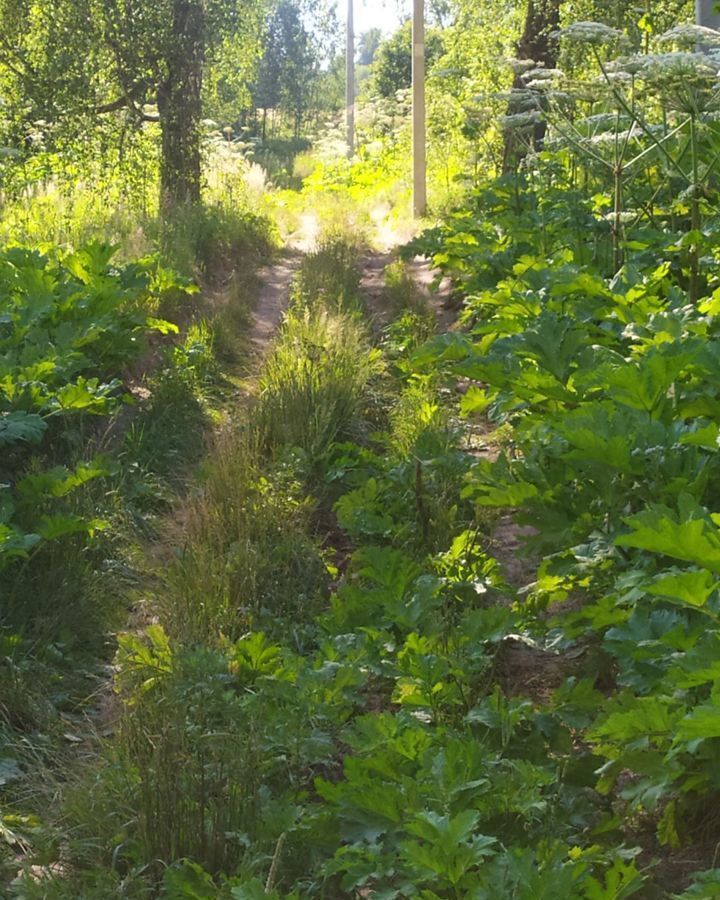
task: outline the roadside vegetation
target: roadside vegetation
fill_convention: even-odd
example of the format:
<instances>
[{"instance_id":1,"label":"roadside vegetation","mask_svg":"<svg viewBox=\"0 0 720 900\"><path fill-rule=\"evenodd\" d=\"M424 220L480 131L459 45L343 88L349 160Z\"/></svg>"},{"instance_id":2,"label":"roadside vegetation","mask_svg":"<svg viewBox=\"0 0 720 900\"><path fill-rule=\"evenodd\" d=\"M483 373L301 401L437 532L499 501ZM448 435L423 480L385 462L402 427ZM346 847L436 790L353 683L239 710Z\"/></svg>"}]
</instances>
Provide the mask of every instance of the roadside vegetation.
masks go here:
<instances>
[{"instance_id":1,"label":"roadside vegetation","mask_svg":"<svg viewBox=\"0 0 720 900\"><path fill-rule=\"evenodd\" d=\"M641 11L622 4L456 0L432 4L428 62L432 218L418 226L409 220L408 27L361 40L358 153L349 161L342 146L342 65L332 13L319 3L198 3L197 18L136 16L131 3L93 10L87 25L95 77L82 87L63 66L44 7L33 10L2 4L17 45L0 41L4 91L0 282L0 895L20 900L410 898L425 900L609 900L720 897L717 806L720 727L720 461L718 166L720 155L718 34L694 25L690 4L656 3ZM283 317L267 347L251 344L253 313L267 266L281 255L289 279ZM418 286L418 255L431 261L439 296ZM55 9L66 34L83 10L72 0ZM201 72L203 94L181 92Z\"/></svg>"}]
</instances>

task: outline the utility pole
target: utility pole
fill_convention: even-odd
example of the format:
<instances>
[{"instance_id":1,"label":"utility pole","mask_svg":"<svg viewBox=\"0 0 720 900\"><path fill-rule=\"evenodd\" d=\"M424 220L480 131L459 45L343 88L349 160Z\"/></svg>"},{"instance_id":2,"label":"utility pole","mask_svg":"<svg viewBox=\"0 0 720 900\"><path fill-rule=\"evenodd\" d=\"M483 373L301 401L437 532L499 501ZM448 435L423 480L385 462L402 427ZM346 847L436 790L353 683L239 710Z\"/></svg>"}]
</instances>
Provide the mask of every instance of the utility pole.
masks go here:
<instances>
[{"instance_id":1,"label":"utility pole","mask_svg":"<svg viewBox=\"0 0 720 900\"><path fill-rule=\"evenodd\" d=\"M716 0L695 0L696 12L696 23L702 26L720 30L720 12L715 10Z\"/></svg>"},{"instance_id":2,"label":"utility pole","mask_svg":"<svg viewBox=\"0 0 720 900\"><path fill-rule=\"evenodd\" d=\"M355 152L355 51L354 28L354 0L348 0L347 15L346 76L346 114L347 148L348 158L352 159Z\"/></svg>"},{"instance_id":3,"label":"utility pole","mask_svg":"<svg viewBox=\"0 0 720 900\"><path fill-rule=\"evenodd\" d=\"M427 167L426 150L426 115L425 92L425 35L424 0L413 0L412 57L412 87L413 151L413 210L416 217L425 216L427 209L427 196L426 171Z\"/></svg>"}]
</instances>

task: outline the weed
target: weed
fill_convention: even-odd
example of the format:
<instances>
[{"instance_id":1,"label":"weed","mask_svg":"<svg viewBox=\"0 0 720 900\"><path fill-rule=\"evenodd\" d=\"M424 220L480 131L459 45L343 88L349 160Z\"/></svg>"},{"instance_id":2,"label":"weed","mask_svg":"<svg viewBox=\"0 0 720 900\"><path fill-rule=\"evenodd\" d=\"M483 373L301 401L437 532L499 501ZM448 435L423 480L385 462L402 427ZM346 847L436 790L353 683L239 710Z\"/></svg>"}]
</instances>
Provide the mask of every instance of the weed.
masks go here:
<instances>
[{"instance_id":1,"label":"weed","mask_svg":"<svg viewBox=\"0 0 720 900\"><path fill-rule=\"evenodd\" d=\"M254 412L254 419L262 444L274 452L284 447L300 447L312 464L316 463L333 443L351 434L354 418L362 408L364 392L371 378L379 371L380 354L370 348L366 327L354 316L346 312L333 312L301 308L288 314L273 351L267 361L261 376L259 401Z\"/></svg>"},{"instance_id":2,"label":"weed","mask_svg":"<svg viewBox=\"0 0 720 900\"><path fill-rule=\"evenodd\" d=\"M156 604L171 634L185 643L212 642L221 634L235 639L249 629L263 627L272 630L285 621L306 622L316 608L325 584L325 566L308 534L310 508L291 466L279 463L268 473L262 470L257 444L251 434L229 432L219 437L213 449L212 462L207 466L202 492L190 502L183 535L184 545L168 574L169 595L159 597Z\"/></svg>"},{"instance_id":3,"label":"weed","mask_svg":"<svg viewBox=\"0 0 720 900\"><path fill-rule=\"evenodd\" d=\"M245 204L238 205L221 201L201 206L191 212L186 211L178 218L163 225L160 237L162 251L175 267L189 275L199 275L210 285L220 283L237 267L255 264L270 254L278 241L271 221L266 217L250 211Z\"/></svg>"},{"instance_id":4,"label":"weed","mask_svg":"<svg viewBox=\"0 0 720 900\"><path fill-rule=\"evenodd\" d=\"M420 321L429 316L428 306L415 281L402 260L396 260L387 266L384 273L385 285L383 295L385 304L392 315L392 319L396 320L405 313L413 314Z\"/></svg>"},{"instance_id":5,"label":"weed","mask_svg":"<svg viewBox=\"0 0 720 900\"><path fill-rule=\"evenodd\" d=\"M293 299L297 305L314 308L320 308L330 312L358 313L361 309L359 286L360 278L357 262L359 249L356 239L350 235L339 231L325 233L321 238L316 249L304 257L293 285Z\"/></svg>"}]
</instances>

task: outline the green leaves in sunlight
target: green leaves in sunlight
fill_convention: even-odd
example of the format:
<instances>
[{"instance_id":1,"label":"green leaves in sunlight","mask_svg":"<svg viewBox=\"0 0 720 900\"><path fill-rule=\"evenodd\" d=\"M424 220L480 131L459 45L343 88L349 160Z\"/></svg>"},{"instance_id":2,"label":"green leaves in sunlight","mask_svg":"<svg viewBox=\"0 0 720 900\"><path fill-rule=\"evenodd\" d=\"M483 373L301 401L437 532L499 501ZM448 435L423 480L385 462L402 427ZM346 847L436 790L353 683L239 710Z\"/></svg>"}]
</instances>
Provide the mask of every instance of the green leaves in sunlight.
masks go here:
<instances>
[{"instance_id":1,"label":"green leaves in sunlight","mask_svg":"<svg viewBox=\"0 0 720 900\"><path fill-rule=\"evenodd\" d=\"M618 546L637 548L688 562L705 568L720 575L720 529L697 508L685 502L677 513L663 506L654 506L626 520L632 529L631 533L619 536L615 541Z\"/></svg>"},{"instance_id":2,"label":"green leaves in sunlight","mask_svg":"<svg viewBox=\"0 0 720 900\"><path fill-rule=\"evenodd\" d=\"M720 582L706 569L691 569L689 570L678 570L670 574L663 574L659 576L650 584L646 588L648 594L671 601L697 608L705 606L711 596L720 586Z\"/></svg>"},{"instance_id":3,"label":"green leaves in sunlight","mask_svg":"<svg viewBox=\"0 0 720 900\"><path fill-rule=\"evenodd\" d=\"M500 639L495 665L517 640L532 673L542 664L564 670L548 703L528 699L522 668L510 697L493 682L467 705L463 720L502 753L520 746L529 759L535 716L555 715L589 751L580 765L596 799L606 797L615 819L607 818L594 835L628 834L626 823L646 818L661 845L678 849L701 839L707 800L717 792L720 604L720 513L718 509L720 402L717 264L718 231L714 211L695 209L705 223L699 231L686 217L691 199L676 208L683 223L653 216L640 225L645 209L608 256L611 196L588 170L588 191L574 179L575 147L547 151L522 174L478 186L462 211L419 239L418 244L465 294L461 334L436 337L416 351L410 362L422 376L433 371L446 389L466 389L456 408L487 443L464 478L463 495L485 517L487 508L506 513L498 534L503 541L509 517L524 530L520 552L530 559L515 610L518 631ZM393 700L437 725L458 700L447 687L458 674L431 635L419 627L402 644ZM602 838L599 850L578 842L568 883L546 894L538 881L527 896L626 897L641 891L644 880L628 845L616 854ZM712 896L716 877L710 871L680 896ZM496 896L524 896L505 874ZM580 876L580 860L597 852L602 864ZM487 859L483 871L500 867L500 853ZM600 114L578 127L600 127ZM495 834L480 819L479 834ZM638 178L633 189L642 193L647 186ZM480 671L466 660L465 674Z\"/></svg>"},{"instance_id":4,"label":"green leaves in sunlight","mask_svg":"<svg viewBox=\"0 0 720 900\"><path fill-rule=\"evenodd\" d=\"M53 446L78 442L86 416L105 416L117 411L125 399L119 374L143 352L146 335L152 330L167 334L178 331L176 326L152 315L165 294L191 291L191 285L150 258L121 266L113 265L116 247L94 241L73 252L52 251L46 255L18 246L0 252L0 436L3 459L0 468L3 495L2 536L0 540L0 569L8 566L14 558L24 557L39 544L79 534L91 536L104 525L97 517L86 517L58 502L90 481L107 474L102 466L82 463L73 471L57 467L39 472L38 460L26 471L28 447L51 456Z\"/></svg>"}]
</instances>

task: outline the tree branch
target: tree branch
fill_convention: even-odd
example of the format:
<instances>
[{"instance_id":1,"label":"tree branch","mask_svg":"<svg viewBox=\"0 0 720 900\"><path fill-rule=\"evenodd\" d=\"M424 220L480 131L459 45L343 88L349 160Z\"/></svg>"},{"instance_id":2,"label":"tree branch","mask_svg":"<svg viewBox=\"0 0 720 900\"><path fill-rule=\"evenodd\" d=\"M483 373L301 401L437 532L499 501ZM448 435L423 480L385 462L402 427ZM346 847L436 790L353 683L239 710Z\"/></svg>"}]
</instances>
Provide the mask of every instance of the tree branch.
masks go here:
<instances>
[{"instance_id":1,"label":"tree branch","mask_svg":"<svg viewBox=\"0 0 720 900\"><path fill-rule=\"evenodd\" d=\"M95 107L95 112L98 114L104 114L114 112L132 105L132 100L128 93L109 103Z\"/></svg>"}]
</instances>

